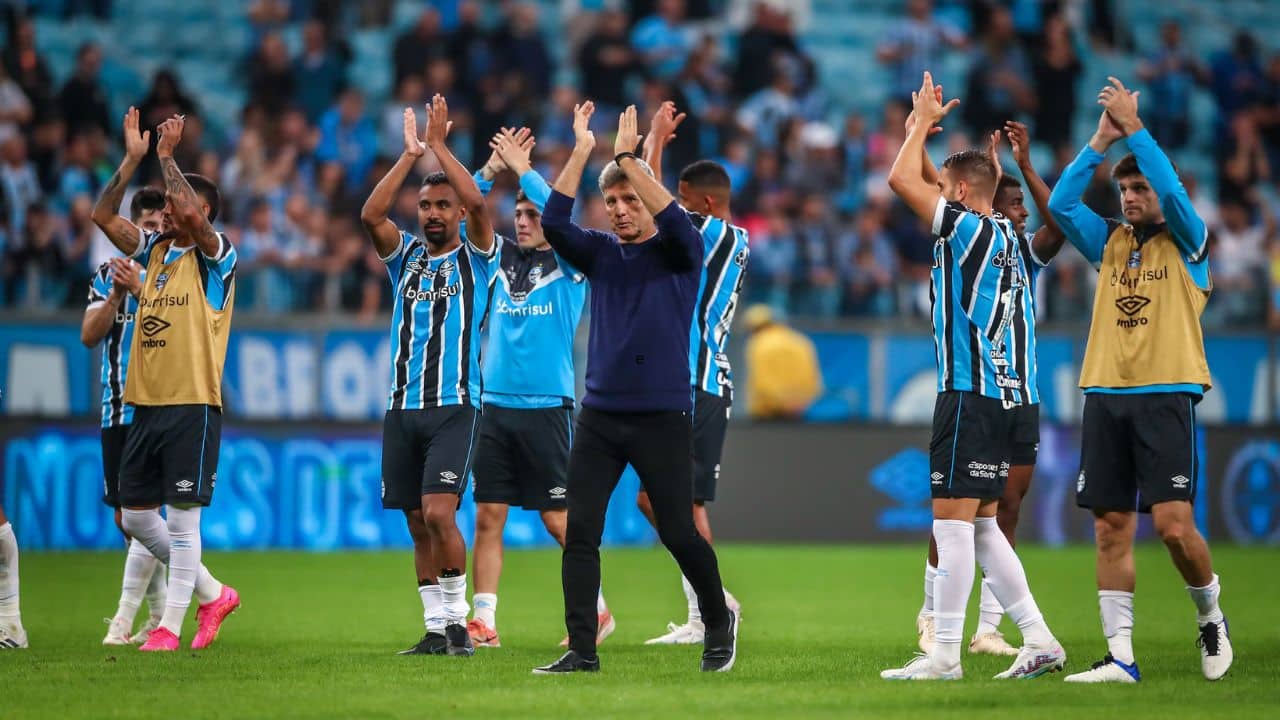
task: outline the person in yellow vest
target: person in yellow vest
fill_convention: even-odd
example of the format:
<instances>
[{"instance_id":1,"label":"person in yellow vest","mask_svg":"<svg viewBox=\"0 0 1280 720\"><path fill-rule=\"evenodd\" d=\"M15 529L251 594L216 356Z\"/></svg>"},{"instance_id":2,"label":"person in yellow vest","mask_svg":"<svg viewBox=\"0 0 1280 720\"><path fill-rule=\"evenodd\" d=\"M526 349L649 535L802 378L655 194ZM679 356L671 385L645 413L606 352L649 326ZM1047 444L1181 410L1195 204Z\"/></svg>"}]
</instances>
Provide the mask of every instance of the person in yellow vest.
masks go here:
<instances>
[{"instance_id":1,"label":"person in yellow vest","mask_svg":"<svg viewBox=\"0 0 1280 720\"><path fill-rule=\"evenodd\" d=\"M1199 482L1194 407L1211 385L1199 319L1212 288L1207 255L1207 230L1170 162L1138 117L1138 97L1114 77L1098 96L1104 109L1094 136L1062 175L1049 200L1050 211L1070 241L1099 272L1092 319L1080 381L1084 394L1081 470L1077 482L1077 505L1091 510L1095 519L1099 605L1109 653L1089 670L1066 677L1069 682L1138 682L1140 676L1131 641L1135 579L1133 548L1138 512L1149 513L1196 607L1203 674L1212 681L1221 678L1234 660L1226 620L1219 605L1220 581L1214 573L1208 545L1196 528L1192 508ZM1126 137L1130 152L1112 170L1122 200L1123 221L1102 219L1079 199L1110 145Z\"/></svg>"},{"instance_id":2,"label":"person in yellow vest","mask_svg":"<svg viewBox=\"0 0 1280 720\"><path fill-rule=\"evenodd\" d=\"M822 391L822 379L816 351L811 340L779 320L767 305L753 305L744 312L744 321L749 335L745 348L747 371L747 414L754 419L799 419Z\"/></svg>"},{"instance_id":3,"label":"person in yellow vest","mask_svg":"<svg viewBox=\"0 0 1280 720\"><path fill-rule=\"evenodd\" d=\"M109 180L93 214L94 220L117 247L147 270L140 291L123 401L135 408L119 469L119 492L124 530L169 566L168 592L162 621L139 649L145 651L177 651L184 618L194 593L199 602L193 650L212 644L224 619L241 604L236 590L217 581L201 563L200 511L210 503L216 479L221 427L221 382L235 292L236 251L226 236L212 229L221 202L217 185L201 175L181 173L172 154L181 139L185 120L177 115L160 124L156 150L164 180L166 199L161 232L144 232L118 213L124 189L148 149L150 132L139 132L138 111L131 107L124 121L126 155L117 173ZM161 503L167 507L163 520L158 511Z\"/></svg>"}]
</instances>

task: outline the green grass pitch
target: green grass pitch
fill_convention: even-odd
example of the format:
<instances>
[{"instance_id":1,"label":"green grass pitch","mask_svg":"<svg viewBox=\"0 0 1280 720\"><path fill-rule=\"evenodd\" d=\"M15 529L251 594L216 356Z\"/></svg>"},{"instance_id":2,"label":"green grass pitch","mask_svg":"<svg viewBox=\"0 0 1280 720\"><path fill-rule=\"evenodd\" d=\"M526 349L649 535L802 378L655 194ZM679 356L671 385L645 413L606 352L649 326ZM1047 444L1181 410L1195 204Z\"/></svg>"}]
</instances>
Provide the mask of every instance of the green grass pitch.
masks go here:
<instances>
[{"instance_id":1,"label":"green grass pitch","mask_svg":"<svg viewBox=\"0 0 1280 720\"><path fill-rule=\"evenodd\" d=\"M619 629L601 648L602 674L535 678L529 669L557 658L563 631L558 552L509 551L498 610L502 649L481 649L474 658L395 656L421 635L421 611L408 552L360 554L207 553L207 565L241 592L243 603L211 650L160 656L99 645L106 628L100 619L114 612L124 554L24 554L21 559L23 612L33 649L0 653L0 718L352 718L662 718L897 717L1068 718L1280 717L1280 627L1274 619L1280 555L1275 550L1217 547L1214 560L1224 582L1223 606L1232 625L1237 661L1225 680L1209 684L1200 674L1192 605L1161 546L1140 548L1135 645L1145 680L1138 686L1069 686L1057 674L1030 681L991 681L1009 663L1002 658L964 656L965 680L953 683L892 683L880 680L877 672L910 659L922 579L922 547L721 546L721 572L745 607L738 662L731 674L701 674L698 647L646 647L641 643L684 615L684 602L674 564L661 549L606 551L603 584ZM1027 548L1022 551L1033 588L1051 626L1068 651L1068 671L1084 669L1104 652L1094 590L1092 550ZM976 625L976 593L969 612L968 632ZM188 617L184 644L194 635L194 618Z\"/></svg>"}]
</instances>

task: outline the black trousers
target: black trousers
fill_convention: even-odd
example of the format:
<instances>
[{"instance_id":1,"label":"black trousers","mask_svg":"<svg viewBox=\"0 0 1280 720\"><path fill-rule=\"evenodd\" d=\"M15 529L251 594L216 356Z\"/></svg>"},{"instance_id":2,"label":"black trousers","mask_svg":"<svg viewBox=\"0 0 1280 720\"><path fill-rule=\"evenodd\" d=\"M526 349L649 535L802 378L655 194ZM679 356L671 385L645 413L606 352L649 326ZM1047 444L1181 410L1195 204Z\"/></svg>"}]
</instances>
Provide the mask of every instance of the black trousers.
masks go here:
<instances>
[{"instance_id":1,"label":"black trousers","mask_svg":"<svg viewBox=\"0 0 1280 720\"><path fill-rule=\"evenodd\" d=\"M715 552L696 529L692 515L693 493L693 445L692 420L689 412L610 413L584 408L579 416L569 462L567 487L568 505L565 549L562 558L562 576L569 647L585 657L595 657L597 628L596 597L600 582L600 546L608 502L628 462L634 467L651 502L660 538L696 591L707 630L723 628L730 622Z\"/></svg>"}]
</instances>

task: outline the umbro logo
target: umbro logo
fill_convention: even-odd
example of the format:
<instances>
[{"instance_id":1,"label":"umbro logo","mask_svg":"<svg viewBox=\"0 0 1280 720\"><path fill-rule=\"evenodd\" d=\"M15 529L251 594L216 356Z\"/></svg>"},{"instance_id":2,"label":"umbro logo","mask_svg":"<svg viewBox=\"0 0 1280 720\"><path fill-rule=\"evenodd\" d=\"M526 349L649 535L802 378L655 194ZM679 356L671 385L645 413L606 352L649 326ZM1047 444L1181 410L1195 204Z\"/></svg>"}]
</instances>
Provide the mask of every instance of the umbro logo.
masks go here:
<instances>
[{"instance_id":1,"label":"umbro logo","mask_svg":"<svg viewBox=\"0 0 1280 720\"><path fill-rule=\"evenodd\" d=\"M454 473L450 471L445 471L440 473L440 480L445 483L451 485L456 484L458 476Z\"/></svg>"},{"instance_id":2,"label":"umbro logo","mask_svg":"<svg viewBox=\"0 0 1280 720\"><path fill-rule=\"evenodd\" d=\"M1190 481L1186 476L1180 475L1171 478L1173 486L1178 489L1185 489L1189 485Z\"/></svg>"},{"instance_id":3,"label":"umbro logo","mask_svg":"<svg viewBox=\"0 0 1280 720\"><path fill-rule=\"evenodd\" d=\"M176 485L179 492L191 492L191 490L195 484L189 480L184 479L177 482Z\"/></svg>"},{"instance_id":4,"label":"umbro logo","mask_svg":"<svg viewBox=\"0 0 1280 720\"><path fill-rule=\"evenodd\" d=\"M1086 484L1086 476L1083 470L1078 474L1077 487L1077 492L1083 492Z\"/></svg>"},{"instance_id":5,"label":"umbro logo","mask_svg":"<svg viewBox=\"0 0 1280 720\"><path fill-rule=\"evenodd\" d=\"M1119 298L1115 301L1116 307L1127 316L1133 316L1147 306L1151 301L1149 298L1138 295L1131 295Z\"/></svg>"},{"instance_id":6,"label":"umbro logo","mask_svg":"<svg viewBox=\"0 0 1280 720\"><path fill-rule=\"evenodd\" d=\"M148 316L139 324L145 336L152 337L170 327L171 323L154 316Z\"/></svg>"},{"instance_id":7,"label":"umbro logo","mask_svg":"<svg viewBox=\"0 0 1280 720\"><path fill-rule=\"evenodd\" d=\"M566 494L566 488L557 486L553 488L549 491L550 496L554 498L563 498Z\"/></svg>"},{"instance_id":8,"label":"umbro logo","mask_svg":"<svg viewBox=\"0 0 1280 720\"><path fill-rule=\"evenodd\" d=\"M943 473L934 471L930 476L932 480L932 484L937 485L941 485L944 478L945 477Z\"/></svg>"}]
</instances>

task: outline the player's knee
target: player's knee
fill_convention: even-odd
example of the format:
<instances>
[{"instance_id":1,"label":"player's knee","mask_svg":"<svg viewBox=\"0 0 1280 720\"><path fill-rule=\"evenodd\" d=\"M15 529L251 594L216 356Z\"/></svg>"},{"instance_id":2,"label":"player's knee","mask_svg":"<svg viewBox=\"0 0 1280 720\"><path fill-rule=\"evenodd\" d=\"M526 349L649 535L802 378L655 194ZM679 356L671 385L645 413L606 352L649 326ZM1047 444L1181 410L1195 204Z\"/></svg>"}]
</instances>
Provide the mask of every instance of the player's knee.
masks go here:
<instances>
[{"instance_id":1,"label":"player's knee","mask_svg":"<svg viewBox=\"0 0 1280 720\"><path fill-rule=\"evenodd\" d=\"M1170 548L1182 546L1194 530L1194 526L1180 518L1170 518L1155 523L1156 532L1164 544Z\"/></svg>"},{"instance_id":2,"label":"player's knee","mask_svg":"<svg viewBox=\"0 0 1280 720\"><path fill-rule=\"evenodd\" d=\"M426 509L423 514L425 524L430 532L437 532L456 527L456 508L449 503L441 503L431 503Z\"/></svg>"},{"instance_id":3,"label":"player's knee","mask_svg":"<svg viewBox=\"0 0 1280 720\"><path fill-rule=\"evenodd\" d=\"M405 513L407 525L413 543L417 546L424 546L429 543L429 534L421 511L409 511Z\"/></svg>"},{"instance_id":4,"label":"player's knee","mask_svg":"<svg viewBox=\"0 0 1280 720\"><path fill-rule=\"evenodd\" d=\"M1007 532L1016 528L1020 515L1020 511L1022 502L1020 498L1015 499L1009 498L1001 502L997 511L997 519L998 525L1002 531Z\"/></svg>"},{"instance_id":5,"label":"player's knee","mask_svg":"<svg viewBox=\"0 0 1280 720\"><path fill-rule=\"evenodd\" d=\"M496 510L492 508L478 505L476 515L476 533L479 535L490 535L503 532L504 524L501 511Z\"/></svg>"},{"instance_id":6,"label":"player's knee","mask_svg":"<svg viewBox=\"0 0 1280 720\"><path fill-rule=\"evenodd\" d=\"M1127 523L1121 523L1105 516L1095 518L1095 536L1098 552L1105 555L1125 552L1131 542L1128 530Z\"/></svg>"}]
</instances>

